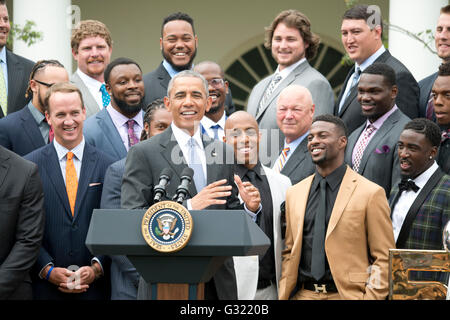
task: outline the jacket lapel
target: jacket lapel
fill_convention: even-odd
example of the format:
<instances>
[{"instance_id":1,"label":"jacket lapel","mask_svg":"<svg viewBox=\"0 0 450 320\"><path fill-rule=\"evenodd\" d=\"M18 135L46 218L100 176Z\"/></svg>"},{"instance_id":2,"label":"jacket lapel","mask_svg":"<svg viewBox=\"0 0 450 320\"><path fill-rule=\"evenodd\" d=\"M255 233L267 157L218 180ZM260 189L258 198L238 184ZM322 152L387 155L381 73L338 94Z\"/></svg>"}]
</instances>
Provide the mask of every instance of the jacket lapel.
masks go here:
<instances>
[{"instance_id":1,"label":"jacket lapel","mask_svg":"<svg viewBox=\"0 0 450 320\"><path fill-rule=\"evenodd\" d=\"M28 80L23 78L25 78L23 65L17 61L16 57L7 50L6 53L6 60L8 71L8 115L10 112L11 108L16 107L11 104L16 98L18 94L19 86L15 83L22 83Z\"/></svg>"},{"instance_id":2,"label":"jacket lapel","mask_svg":"<svg viewBox=\"0 0 450 320\"><path fill-rule=\"evenodd\" d=\"M109 114L106 109L103 109L95 115L99 126L102 130L105 135L112 146L115 152L120 159L126 156L127 151L117 130Z\"/></svg>"},{"instance_id":3,"label":"jacket lapel","mask_svg":"<svg viewBox=\"0 0 450 320\"><path fill-rule=\"evenodd\" d=\"M10 156L3 152L2 148L0 146L0 188L1 188L5 178L7 174L10 167L9 160Z\"/></svg>"},{"instance_id":4,"label":"jacket lapel","mask_svg":"<svg viewBox=\"0 0 450 320\"><path fill-rule=\"evenodd\" d=\"M302 142L298 145L294 152L290 157L284 166L281 171L281 173L289 177L295 170L297 167L301 166L301 165L305 158L308 151L307 148L307 141L306 137L305 137Z\"/></svg>"},{"instance_id":5,"label":"jacket lapel","mask_svg":"<svg viewBox=\"0 0 450 320\"><path fill-rule=\"evenodd\" d=\"M28 108L26 105L23 109L21 116L21 121L22 119L21 125L23 129L23 133L24 131L28 138L28 139L31 143L35 149L36 149L43 146L47 144L47 143L43 138L38 126L37 126L36 122Z\"/></svg>"},{"instance_id":6,"label":"jacket lapel","mask_svg":"<svg viewBox=\"0 0 450 320\"><path fill-rule=\"evenodd\" d=\"M339 96L335 105L334 115L338 116L340 114L339 110L339 106L341 101L344 97L343 96L349 80L355 69L355 68L354 64L351 69L349 71L347 75L343 85L340 92ZM342 109L344 109L344 107L347 101L344 104Z\"/></svg>"},{"instance_id":7,"label":"jacket lapel","mask_svg":"<svg viewBox=\"0 0 450 320\"><path fill-rule=\"evenodd\" d=\"M331 234L339 221L343 213L345 208L350 200L352 194L357 184L356 176L353 170L351 170L347 165L347 170L341 183L331 215L327 229L326 238Z\"/></svg>"},{"instance_id":8,"label":"jacket lapel","mask_svg":"<svg viewBox=\"0 0 450 320\"><path fill-rule=\"evenodd\" d=\"M158 79L160 80L160 84L163 88L167 89L169 83L171 78L167 71L164 67L163 63L161 63L158 69Z\"/></svg>"}]
</instances>

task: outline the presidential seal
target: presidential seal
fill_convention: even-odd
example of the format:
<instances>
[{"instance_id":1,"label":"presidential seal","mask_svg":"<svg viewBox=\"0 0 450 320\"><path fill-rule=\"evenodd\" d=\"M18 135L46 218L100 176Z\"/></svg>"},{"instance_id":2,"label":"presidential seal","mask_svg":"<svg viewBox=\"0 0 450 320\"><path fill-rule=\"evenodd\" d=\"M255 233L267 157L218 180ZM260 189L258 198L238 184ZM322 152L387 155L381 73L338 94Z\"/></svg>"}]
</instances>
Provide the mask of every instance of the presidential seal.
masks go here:
<instances>
[{"instance_id":1,"label":"presidential seal","mask_svg":"<svg viewBox=\"0 0 450 320\"><path fill-rule=\"evenodd\" d=\"M142 234L149 246L158 251L167 253L179 251L186 246L191 236L193 225L193 221L192 217L187 209L179 203L172 201L161 201L151 206L146 212L143 217L141 227Z\"/></svg>"}]
</instances>

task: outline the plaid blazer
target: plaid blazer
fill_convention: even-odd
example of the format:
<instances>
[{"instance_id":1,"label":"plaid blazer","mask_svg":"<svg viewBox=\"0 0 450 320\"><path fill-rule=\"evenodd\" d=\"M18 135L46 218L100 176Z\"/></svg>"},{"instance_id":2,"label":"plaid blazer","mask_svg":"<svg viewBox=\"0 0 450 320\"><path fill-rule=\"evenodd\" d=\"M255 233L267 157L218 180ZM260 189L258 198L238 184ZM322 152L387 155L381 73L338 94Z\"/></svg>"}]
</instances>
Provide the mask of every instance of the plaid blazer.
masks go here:
<instances>
[{"instance_id":1,"label":"plaid blazer","mask_svg":"<svg viewBox=\"0 0 450 320\"><path fill-rule=\"evenodd\" d=\"M442 175L430 192L426 196L423 202L416 207L416 211L412 206L405 219L405 223L411 214L413 219L411 224L407 225L403 224L399 237L395 246L400 249L442 250L443 246L442 239L443 229L450 217L450 176L442 173L440 168L434 173L436 174L439 170ZM395 206L394 200L396 199L399 189L397 184L392 189L389 202L392 213ZM418 198L427 186L432 178L431 178L420 192ZM407 235L402 242L401 236L404 231Z\"/></svg>"}]
</instances>

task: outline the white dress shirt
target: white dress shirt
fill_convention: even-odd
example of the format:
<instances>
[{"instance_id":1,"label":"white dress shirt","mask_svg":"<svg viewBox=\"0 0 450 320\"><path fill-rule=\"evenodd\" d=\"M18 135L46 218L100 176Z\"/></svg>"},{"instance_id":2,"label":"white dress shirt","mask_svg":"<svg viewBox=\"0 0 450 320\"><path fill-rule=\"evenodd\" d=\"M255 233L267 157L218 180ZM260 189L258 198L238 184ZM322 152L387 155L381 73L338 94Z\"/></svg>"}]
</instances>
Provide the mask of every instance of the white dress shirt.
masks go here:
<instances>
[{"instance_id":1,"label":"white dress shirt","mask_svg":"<svg viewBox=\"0 0 450 320\"><path fill-rule=\"evenodd\" d=\"M103 109L103 104L102 93L100 90L101 86L105 83L103 83L85 74L79 69L75 70L79 76L89 90L92 95L97 103L99 108L99 110Z\"/></svg>"},{"instance_id":2,"label":"white dress shirt","mask_svg":"<svg viewBox=\"0 0 450 320\"><path fill-rule=\"evenodd\" d=\"M420 189L416 192L412 191L414 190L403 191L394 207L392 215L392 221L395 241L397 241L400 232L404 221L409 210L415 200L422 189L434 173L439 167L435 161L432 166L425 171L413 180Z\"/></svg>"},{"instance_id":3,"label":"white dress shirt","mask_svg":"<svg viewBox=\"0 0 450 320\"><path fill-rule=\"evenodd\" d=\"M223 138L225 134L224 130L226 119L226 115L224 111L224 113L220 120L216 123L206 116L206 115L202 118L201 123L209 137L213 138L214 140L214 131L215 130L211 129L211 126L217 125L221 126L218 129L218 137L220 141L223 141Z\"/></svg>"}]
</instances>

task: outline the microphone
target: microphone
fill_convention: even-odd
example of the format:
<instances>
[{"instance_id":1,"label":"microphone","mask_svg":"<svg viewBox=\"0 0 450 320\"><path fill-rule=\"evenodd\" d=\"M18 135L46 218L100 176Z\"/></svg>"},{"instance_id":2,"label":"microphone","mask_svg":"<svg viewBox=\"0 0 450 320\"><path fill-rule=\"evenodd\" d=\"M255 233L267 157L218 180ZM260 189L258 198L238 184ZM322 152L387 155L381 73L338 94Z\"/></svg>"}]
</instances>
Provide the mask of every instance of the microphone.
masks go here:
<instances>
[{"instance_id":1,"label":"microphone","mask_svg":"<svg viewBox=\"0 0 450 320\"><path fill-rule=\"evenodd\" d=\"M189 194L189 192L188 188L190 183L191 183L194 172L193 168L187 167L185 168L184 168L181 174L181 182L177 189L175 194L172 200L176 200L177 203L182 204L182 203Z\"/></svg>"},{"instance_id":2,"label":"microphone","mask_svg":"<svg viewBox=\"0 0 450 320\"><path fill-rule=\"evenodd\" d=\"M153 202L155 203L160 202L162 198L166 196L166 188L170 181L173 171L169 168L164 168L161 172L159 180L159 184L155 186L153 190L154 194L154 197Z\"/></svg>"}]
</instances>

